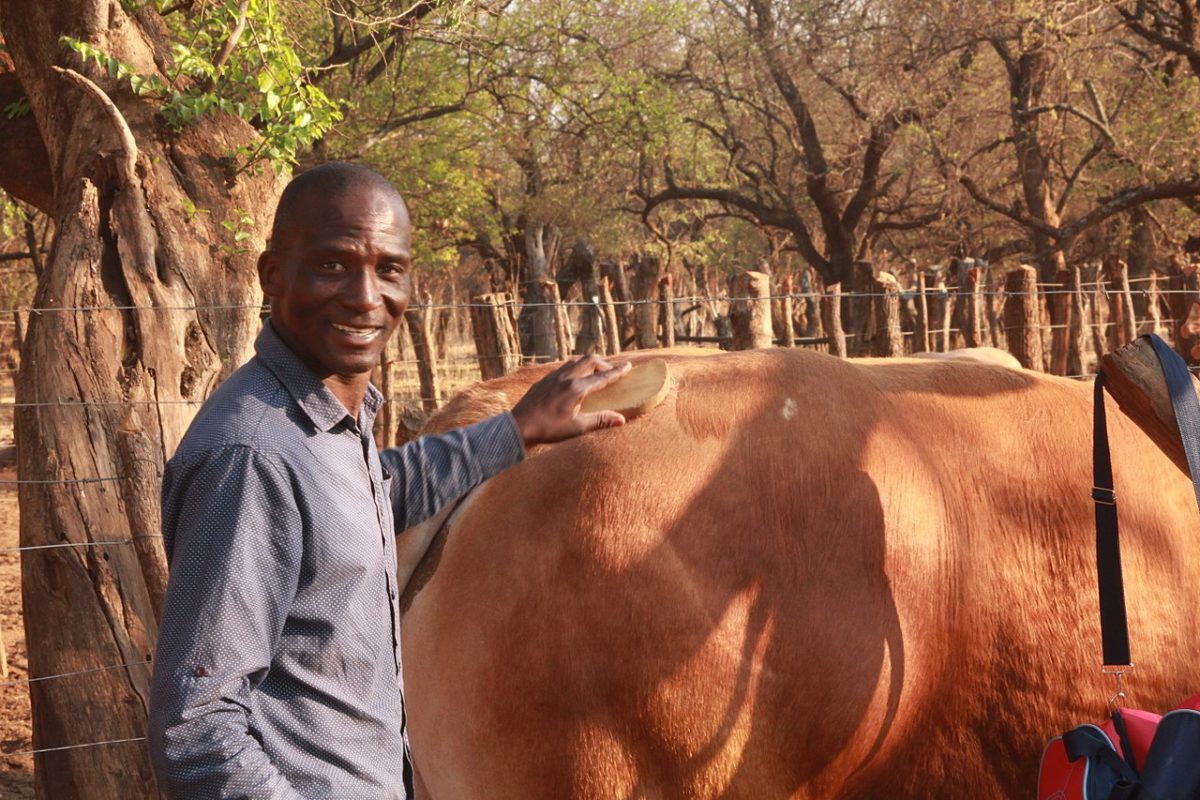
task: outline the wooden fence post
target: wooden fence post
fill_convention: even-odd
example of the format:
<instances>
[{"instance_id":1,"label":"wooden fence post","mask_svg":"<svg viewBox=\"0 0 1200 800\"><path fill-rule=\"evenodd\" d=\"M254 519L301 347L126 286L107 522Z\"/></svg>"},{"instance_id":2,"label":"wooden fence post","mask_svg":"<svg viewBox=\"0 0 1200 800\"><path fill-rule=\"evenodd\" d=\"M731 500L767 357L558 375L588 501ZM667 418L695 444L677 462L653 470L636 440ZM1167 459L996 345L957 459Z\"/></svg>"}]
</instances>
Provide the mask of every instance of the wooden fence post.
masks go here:
<instances>
[{"instance_id":1,"label":"wooden fence post","mask_svg":"<svg viewBox=\"0 0 1200 800\"><path fill-rule=\"evenodd\" d=\"M632 289L634 304L634 313L635 341L637 349L652 349L658 347L658 340L656 328L657 312L656 295L659 276L659 261L656 256L644 255L637 261Z\"/></svg>"},{"instance_id":2,"label":"wooden fence post","mask_svg":"<svg viewBox=\"0 0 1200 800\"><path fill-rule=\"evenodd\" d=\"M1003 350L1006 346L1002 315L1005 299L997 284L996 273L989 264L981 268L982 272L982 291L984 295L984 306L987 325L985 330L987 344Z\"/></svg>"},{"instance_id":3,"label":"wooden fence post","mask_svg":"<svg viewBox=\"0 0 1200 800\"><path fill-rule=\"evenodd\" d=\"M829 353L844 359L847 355L846 337L841 322L841 283L827 285L821 299L821 319L828 341Z\"/></svg>"},{"instance_id":4,"label":"wooden fence post","mask_svg":"<svg viewBox=\"0 0 1200 800\"><path fill-rule=\"evenodd\" d=\"M1068 324L1068 356L1065 374L1074 375L1084 375L1084 351L1086 316L1085 296L1083 289L1083 279L1080 267L1074 265L1069 272L1069 283L1072 304ZM1101 353L1096 353L1098 359Z\"/></svg>"},{"instance_id":5,"label":"wooden fence post","mask_svg":"<svg viewBox=\"0 0 1200 800\"><path fill-rule=\"evenodd\" d=\"M562 301L557 282L552 279L542 281L542 292L544 300L551 306L556 353L558 359L567 359L573 351L573 337L569 319Z\"/></svg>"},{"instance_id":6,"label":"wooden fence post","mask_svg":"<svg viewBox=\"0 0 1200 800\"><path fill-rule=\"evenodd\" d=\"M659 310L658 314L660 330L660 342L662 347L675 347L675 320L672 284L672 275L666 274L658 282L659 302Z\"/></svg>"},{"instance_id":7,"label":"wooden fence post","mask_svg":"<svg viewBox=\"0 0 1200 800\"><path fill-rule=\"evenodd\" d=\"M428 413L436 411L440 404L443 396L437 376L436 356L431 334L431 320L429 309L432 298L428 292L423 292L421 306L411 306L404 312L417 363L422 408ZM398 425L400 416L396 414L394 418Z\"/></svg>"},{"instance_id":8,"label":"wooden fence post","mask_svg":"<svg viewBox=\"0 0 1200 800\"><path fill-rule=\"evenodd\" d=\"M730 316L733 332L732 350L758 349L770 347L772 342L770 302L770 277L764 273L755 271L743 271L735 276L730 286Z\"/></svg>"},{"instance_id":9,"label":"wooden fence post","mask_svg":"<svg viewBox=\"0 0 1200 800\"><path fill-rule=\"evenodd\" d=\"M1005 283L1006 298L1003 313L1008 349L1024 368L1041 371L1044 367L1041 328L1041 310L1037 287L1037 268L1025 265L1014 268L1007 273Z\"/></svg>"},{"instance_id":10,"label":"wooden fence post","mask_svg":"<svg viewBox=\"0 0 1200 800\"><path fill-rule=\"evenodd\" d=\"M621 327L615 306L608 278L602 278L600 282L601 296L601 303L603 314L603 332L605 344L605 351L607 355L618 355L621 351Z\"/></svg>"},{"instance_id":11,"label":"wooden fence post","mask_svg":"<svg viewBox=\"0 0 1200 800\"><path fill-rule=\"evenodd\" d=\"M918 270L916 278L915 311L914 332L912 344L912 353L930 352L929 305L926 290L926 273L922 270Z\"/></svg>"},{"instance_id":12,"label":"wooden fence post","mask_svg":"<svg viewBox=\"0 0 1200 800\"><path fill-rule=\"evenodd\" d=\"M1200 364L1200 271L1193 264L1183 267L1170 277L1171 292L1170 299L1173 320L1172 324L1176 349L1189 365Z\"/></svg>"},{"instance_id":13,"label":"wooden fence post","mask_svg":"<svg viewBox=\"0 0 1200 800\"><path fill-rule=\"evenodd\" d=\"M955 295L949 291L944 279L939 278L929 297L930 312L931 340L932 349L937 352L945 352L954 348L950 331L953 318L954 300Z\"/></svg>"},{"instance_id":14,"label":"wooden fence post","mask_svg":"<svg viewBox=\"0 0 1200 800\"><path fill-rule=\"evenodd\" d=\"M1161 309L1161 295L1158 285L1158 276L1152 269L1148 276L1146 292L1147 298L1146 304L1148 317L1150 325L1150 332L1161 335L1162 322Z\"/></svg>"},{"instance_id":15,"label":"wooden fence post","mask_svg":"<svg viewBox=\"0 0 1200 800\"><path fill-rule=\"evenodd\" d=\"M484 380L503 376L516 369L520 360L520 349L515 330L509 296L504 293L492 293L473 297L471 312L473 336L475 340L481 375Z\"/></svg>"},{"instance_id":16,"label":"wooden fence post","mask_svg":"<svg viewBox=\"0 0 1200 800\"><path fill-rule=\"evenodd\" d=\"M1105 266L1109 283L1108 293L1109 297L1111 327L1109 331L1110 350L1115 350L1133 341L1137 335L1137 323L1129 280L1127 263L1119 258L1110 256Z\"/></svg>"},{"instance_id":17,"label":"wooden fence post","mask_svg":"<svg viewBox=\"0 0 1200 800\"><path fill-rule=\"evenodd\" d=\"M379 367L380 379L379 388L384 398L383 404L377 417L377 445L381 450L395 445L395 427L398 416L396 412L395 385L394 379L395 373L395 341L402 337L398 330L386 343L380 355L380 363Z\"/></svg>"},{"instance_id":18,"label":"wooden fence post","mask_svg":"<svg viewBox=\"0 0 1200 800\"><path fill-rule=\"evenodd\" d=\"M795 347L793 293L793 278L789 275L783 279L780 285L779 312L779 320L775 328L779 335L778 340L783 347Z\"/></svg>"},{"instance_id":19,"label":"wooden fence post","mask_svg":"<svg viewBox=\"0 0 1200 800\"><path fill-rule=\"evenodd\" d=\"M899 283L890 274L882 272L871 281L873 328L871 332L871 355L890 357L903 356L905 352L900 315Z\"/></svg>"}]
</instances>

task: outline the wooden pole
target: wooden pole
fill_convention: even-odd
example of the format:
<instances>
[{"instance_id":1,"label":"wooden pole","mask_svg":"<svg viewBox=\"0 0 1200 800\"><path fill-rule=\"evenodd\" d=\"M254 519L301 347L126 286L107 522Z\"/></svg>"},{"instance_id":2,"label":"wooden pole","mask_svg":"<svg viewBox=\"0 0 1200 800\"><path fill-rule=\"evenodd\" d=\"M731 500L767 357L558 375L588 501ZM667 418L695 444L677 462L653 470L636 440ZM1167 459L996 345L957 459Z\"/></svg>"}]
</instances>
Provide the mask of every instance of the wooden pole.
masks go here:
<instances>
[{"instance_id":1,"label":"wooden pole","mask_svg":"<svg viewBox=\"0 0 1200 800\"><path fill-rule=\"evenodd\" d=\"M1004 321L1009 352L1026 368L1040 371L1044 369L1041 329L1041 311L1037 287L1037 269L1032 266L1019 266L1006 274L1005 289L1007 296L1004 306Z\"/></svg>"},{"instance_id":2,"label":"wooden pole","mask_svg":"<svg viewBox=\"0 0 1200 800\"><path fill-rule=\"evenodd\" d=\"M830 354L843 358L847 357L846 337L841 322L841 286L839 282L827 286L821 298L821 319L825 330L825 334L829 341L829 350Z\"/></svg>"},{"instance_id":3,"label":"wooden pole","mask_svg":"<svg viewBox=\"0 0 1200 800\"><path fill-rule=\"evenodd\" d=\"M926 352L930 351L929 311L926 282L926 276L924 270L919 270L916 275L916 289L915 304L916 314L912 347L914 353Z\"/></svg>"},{"instance_id":4,"label":"wooden pole","mask_svg":"<svg viewBox=\"0 0 1200 800\"><path fill-rule=\"evenodd\" d=\"M1109 337L1110 349L1116 349L1133 341L1137 337L1136 320L1127 264L1123 260L1110 256L1107 260L1106 267L1110 308L1110 322Z\"/></svg>"},{"instance_id":5,"label":"wooden pole","mask_svg":"<svg viewBox=\"0 0 1200 800\"><path fill-rule=\"evenodd\" d=\"M903 356L905 352L900 315L899 283L889 273L881 273L871 281L873 328L871 338L871 354L877 356L890 357Z\"/></svg>"},{"instance_id":6,"label":"wooden pole","mask_svg":"<svg viewBox=\"0 0 1200 800\"><path fill-rule=\"evenodd\" d=\"M396 406L394 377L395 371L394 355L395 349L393 342L401 337L398 331L386 343L380 355L379 371L380 375L379 387L384 399L383 405L377 418L377 431L376 440L378 448L385 449L395 445Z\"/></svg>"},{"instance_id":7,"label":"wooden pole","mask_svg":"<svg viewBox=\"0 0 1200 800\"><path fill-rule=\"evenodd\" d=\"M503 376L514 370L520 363L520 350L516 335L510 296L504 293L492 293L473 297L471 312L473 335L475 340L481 375L484 380Z\"/></svg>"},{"instance_id":8,"label":"wooden pole","mask_svg":"<svg viewBox=\"0 0 1200 800\"><path fill-rule=\"evenodd\" d=\"M604 331L605 351L607 355L618 355L621 351L621 327L611 290L610 283L607 278L602 278L600 282L601 300L604 324Z\"/></svg>"},{"instance_id":9,"label":"wooden pole","mask_svg":"<svg viewBox=\"0 0 1200 800\"><path fill-rule=\"evenodd\" d=\"M967 347L980 347L986 344L984 333L983 270L976 266L971 266L965 270L964 276L966 285L963 296L966 301L966 308L964 316L965 322L963 333L964 340Z\"/></svg>"},{"instance_id":10,"label":"wooden pole","mask_svg":"<svg viewBox=\"0 0 1200 800\"><path fill-rule=\"evenodd\" d=\"M1085 312L1085 297L1083 289L1083 281L1080 267L1074 266L1068 272L1069 278L1068 285L1072 304L1068 324L1068 356L1065 374L1080 375L1085 371L1084 345L1085 341L1084 328L1086 323Z\"/></svg>"},{"instance_id":11,"label":"wooden pole","mask_svg":"<svg viewBox=\"0 0 1200 800\"><path fill-rule=\"evenodd\" d=\"M953 318L954 301L955 295L948 290L944 280L939 278L930 296L930 311L932 347L936 352L945 352L953 348L953 344L950 331Z\"/></svg>"},{"instance_id":12,"label":"wooden pole","mask_svg":"<svg viewBox=\"0 0 1200 800\"><path fill-rule=\"evenodd\" d=\"M418 372L422 408L428 413L436 411L442 399L443 395L437 376L436 352L432 344L430 307L432 298L428 292L423 292L421 306L410 306L405 313L405 318L414 349ZM399 423L399 413L394 418Z\"/></svg>"},{"instance_id":13,"label":"wooden pole","mask_svg":"<svg viewBox=\"0 0 1200 800\"><path fill-rule=\"evenodd\" d=\"M662 347L673 347L675 343L675 323L672 284L672 275L666 274L660 279L658 284L659 300L659 315L660 342Z\"/></svg>"},{"instance_id":14,"label":"wooden pole","mask_svg":"<svg viewBox=\"0 0 1200 800\"><path fill-rule=\"evenodd\" d=\"M555 346L558 359L567 359L573 351L573 336L566 310L562 302L560 292L556 281L548 279L542 282L542 293L552 312Z\"/></svg>"},{"instance_id":15,"label":"wooden pole","mask_svg":"<svg viewBox=\"0 0 1200 800\"><path fill-rule=\"evenodd\" d=\"M1073 306L1072 294L1068 289L1070 278L1070 272L1064 269L1059 271L1056 277L1054 291L1048 298L1051 327L1051 344L1050 373L1057 375L1068 375L1067 364L1069 355L1070 319Z\"/></svg>"},{"instance_id":16,"label":"wooden pole","mask_svg":"<svg viewBox=\"0 0 1200 800\"><path fill-rule=\"evenodd\" d=\"M780 285L779 318L776 328L779 332L779 340L783 347L795 347L793 291L793 278L789 275L783 279Z\"/></svg>"},{"instance_id":17,"label":"wooden pole","mask_svg":"<svg viewBox=\"0 0 1200 800\"><path fill-rule=\"evenodd\" d=\"M758 349L770 347L772 342L770 302L770 277L764 273L755 271L743 271L735 276L730 286L730 319L732 326L732 350Z\"/></svg>"},{"instance_id":18,"label":"wooden pole","mask_svg":"<svg viewBox=\"0 0 1200 800\"><path fill-rule=\"evenodd\" d=\"M656 328L657 312L656 296L659 276L659 259L651 255L644 255L638 260L631 289L634 296L634 322L636 347L640 349L652 349L658 347L658 340Z\"/></svg>"},{"instance_id":19,"label":"wooden pole","mask_svg":"<svg viewBox=\"0 0 1200 800\"><path fill-rule=\"evenodd\" d=\"M1150 332L1161 335L1162 324L1161 305L1161 295L1158 285L1158 275L1152 270L1148 276L1146 292L1147 296L1147 312L1150 324Z\"/></svg>"},{"instance_id":20,"label":"wooden pole","mask_svg":"<svg viewBox=\"0 0 1200 800\"><path fill-rule=\"evenodd\" d=\"M1196 267L1189 264L1171 275L1169 284L1172 290L1169 301L1173 319L1172 329L1176 349L1189 365L1200 364L1200 276Z\"/></svg>"},{"instance_id":21,"label":"wooden pole","mask_svg":"<svg viewBox=\"0 0 1200 800\"><path fill-rule=\"evenodd\" d=\"M1003 350L1006 345L1002 318L1004 298L1001 292L997 291L996 274L989 265L981 268L981 290L984 295L984 310L987 323L985 330L985 340L986 344Z\"/></svg>"}]
</instances>

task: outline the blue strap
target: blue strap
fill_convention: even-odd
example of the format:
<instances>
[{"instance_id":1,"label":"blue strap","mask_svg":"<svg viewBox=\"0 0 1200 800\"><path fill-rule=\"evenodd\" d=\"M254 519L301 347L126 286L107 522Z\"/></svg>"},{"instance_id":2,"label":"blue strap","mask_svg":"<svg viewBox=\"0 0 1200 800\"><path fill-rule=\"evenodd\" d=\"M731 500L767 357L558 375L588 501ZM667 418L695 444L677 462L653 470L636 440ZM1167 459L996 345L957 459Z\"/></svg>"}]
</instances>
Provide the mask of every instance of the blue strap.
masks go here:
<instances>
[{"instance_id":1,"label":"blue strap","mask_svg":"<svg viewBox=\"0 0 1200 800\"><path fill-rule=\"evenodd\" d=\"M1199 507L1200 505L1200 423L1200 403L1197 399L1190 373L1183 359L1157 335L1145 334L1153 346L1162 368L1169 392Z\"/></svg>"}]
</instances>

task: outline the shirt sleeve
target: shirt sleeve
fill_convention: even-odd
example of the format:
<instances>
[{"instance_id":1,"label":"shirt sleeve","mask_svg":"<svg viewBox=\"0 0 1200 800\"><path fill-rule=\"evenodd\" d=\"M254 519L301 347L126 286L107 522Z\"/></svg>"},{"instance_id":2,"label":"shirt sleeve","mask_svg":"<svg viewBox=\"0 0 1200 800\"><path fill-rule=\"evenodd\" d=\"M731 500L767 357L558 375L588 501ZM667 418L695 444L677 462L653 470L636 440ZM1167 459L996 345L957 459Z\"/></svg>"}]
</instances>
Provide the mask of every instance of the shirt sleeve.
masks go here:
<instances>
[{"instance_id":1,"label":"shirt sleeve","mask_svg":"<svg viewBox=\"0 0 1200 800\"><path fill-rule=\"evenodd\" d=\"M231 797L258 800L303 800L264 752L252 713L254 692L268 672L298 585L302 552L302 523L290 482L278 466L247 447L234 446L215 451L189 465L169 465L163 481L163 522L170 572L154 665L148 736L153 765L165 796L171 800L224 800Z\"/></svg>"},{"instance_id":2,"label":"shirt sleeve","mask_svg":"<svg viewBox=\"0 0 1200 800\"><path fill-rule=\"evenodd\" d=\"M397 532L401 532L434 515L447 504L461 496L477 485L524 458L524 446L512 414L506 412L467 427L437 435L423 436L400 447L386 450L380 454L385 467L393 473L391 496Z\"/></svg>"}]
</instances>

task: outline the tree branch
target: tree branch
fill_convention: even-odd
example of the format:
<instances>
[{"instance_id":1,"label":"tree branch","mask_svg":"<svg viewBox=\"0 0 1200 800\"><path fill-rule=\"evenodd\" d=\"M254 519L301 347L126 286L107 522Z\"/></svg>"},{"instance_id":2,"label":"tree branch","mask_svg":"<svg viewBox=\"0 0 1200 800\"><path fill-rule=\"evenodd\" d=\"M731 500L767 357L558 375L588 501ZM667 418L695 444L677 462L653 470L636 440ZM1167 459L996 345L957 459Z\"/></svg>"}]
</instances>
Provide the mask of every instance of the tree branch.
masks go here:
<instances>
[{"instance_id":1,"label":"tree branch","mask_svg":"<svg viewBox=\"0 0 1200 800\"><path fill-rule=\"evenodd\" d=\"M246 26L248 12L250 0L241 0L237 18L221 50L213 62L213 75L206 80L204 86L204 91L211 91L215 81L215 77L220 71L233 52Z\"/></svg>"},{"instance_id":2,"label":"tree branch","mask_svg":"<svg viewBox=\"0 0 1200 800\"><path fill-rule=\"evenodd\" d=\"M1060 230L1041 221L1014 211L984 195L972 179L967 176L960 176L959 182L978 203L997 213L1009 218L1025 228L1037 231L1048 237L1057 240L1061 235Z\"/></svg>"}]
</instances>

